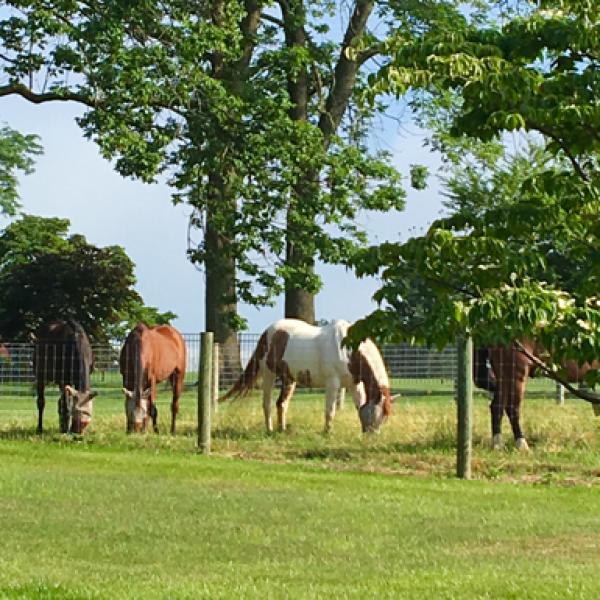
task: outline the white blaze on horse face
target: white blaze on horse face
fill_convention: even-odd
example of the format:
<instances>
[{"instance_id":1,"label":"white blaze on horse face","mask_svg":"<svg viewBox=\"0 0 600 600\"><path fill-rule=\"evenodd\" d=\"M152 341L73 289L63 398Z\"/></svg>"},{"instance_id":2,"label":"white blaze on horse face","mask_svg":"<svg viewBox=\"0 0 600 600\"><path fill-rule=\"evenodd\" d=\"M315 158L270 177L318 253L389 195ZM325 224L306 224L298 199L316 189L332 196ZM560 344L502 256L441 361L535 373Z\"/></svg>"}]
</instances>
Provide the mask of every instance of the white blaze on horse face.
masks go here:
<instances>
[{"instance_id":1,"label":"white blaze on horse face","mask_svg":"<svg viewBox=\"0 0 600 600\"><path fill-rule=\"evenodd\" d=\"M149 390L144 391L138 405L133 392L124 388L123 389L125 396L125 408L127 419L127 427L128 431L134 430L136 431L140 431L145 423L148 412L148 402Z\"/></svg>"},{"instance_id":2,"label":"white blaze on horse face","mask_svg":"<svg viewBox=\"0 0 600 600\"><path fill-rule=\"evenodd\" d=\"M70 431L77 434L82 433L84 429L88 426L92 418L93 406L93 398L97 396L97 392L93 391L82 392L77 390L71 386L66 385L64 389L67 409L70 422Z\"/></svg>"},{"instance_id":3,"label":"white blaze on horse face","mask_svg":"<svg viewBox=\"0 0 600 600\"><path fill-rule=\"evenodd\" d=\"M359 416L361 423L363 433L379 433L380 428L387 418L383 410L383 406L381 402L377 403L378 404L372 403L363 405L359 410Z\"/></svg>"}]
</instances>

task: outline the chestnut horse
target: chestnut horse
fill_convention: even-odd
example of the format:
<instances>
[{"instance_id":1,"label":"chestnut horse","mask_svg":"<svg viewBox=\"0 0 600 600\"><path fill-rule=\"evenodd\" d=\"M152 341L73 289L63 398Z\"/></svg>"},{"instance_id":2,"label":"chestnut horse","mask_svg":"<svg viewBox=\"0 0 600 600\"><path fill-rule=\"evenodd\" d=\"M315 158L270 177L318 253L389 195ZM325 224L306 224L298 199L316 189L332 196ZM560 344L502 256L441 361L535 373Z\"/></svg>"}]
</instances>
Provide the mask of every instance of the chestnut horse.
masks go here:
<instances>
[{"instance_id":1,"label":"chestnut horse","mask_svg":"<svg viewBox=\"0 0 600 600\"><path fill-rule=\"evenodd\" d=\"M375 344L369 339L362 342L356 351L341 346L351 324L339 319L322 327L312 326L303 321L294 319L282 319L273 324L263 332L248 364L236 383L220 400L247 394L262 375L263 406L266 429L269 433L273 430L271 414L271 394L277 377L281 379L281 390L277 403L278 427L280 431L285 431L287 409L298 380L316 387L325 387L326 393L325 412L325 431L330 431L336 408L336 400L342 387L352 390L363 432L377 431L391 413L390 385L381 353Z\"/></svg>"},{"instance_id":2,"label":"chestnut horse","mask_svg":"<svg viewBox=\"0 0 600 600\"><path fill-rule=\"evenodd\" d=\"M152 417L155 432L158 432L156 420L156 385L167 378L172 385L171 426L171 433L175 434L177 413L179 408L179 399L183 389L186 366L186 347L181 333L171 326L163 325L150 328L141 322L128 334L120 355L120 371L123 377L123 391L126 397L125 408L127 423L127 432L146 431L148 416Z\"/></svg>"},{"instance_id":3,"label":"chestnut horse","mask_svg":"<svg viewBox=\"0 0 600 600\"><path fill-rule=\"evenodd\" d=\"M504 411L510 421L517 449L528 450L529 446L520 426L520 410L526 387L527 380L542 363L537 357L546 353L536 341L525 339L508 346L498 346L475 349L473 363L474 381L477 386L494 394L490 405L492 434L492 445L494 449L502 449L501 423ZM596 361L579 366L576 361L569 360L563 364L564 373L568 382L581 382L587 372L600 367L600 362Z\"/></svg>"}]
</instances>

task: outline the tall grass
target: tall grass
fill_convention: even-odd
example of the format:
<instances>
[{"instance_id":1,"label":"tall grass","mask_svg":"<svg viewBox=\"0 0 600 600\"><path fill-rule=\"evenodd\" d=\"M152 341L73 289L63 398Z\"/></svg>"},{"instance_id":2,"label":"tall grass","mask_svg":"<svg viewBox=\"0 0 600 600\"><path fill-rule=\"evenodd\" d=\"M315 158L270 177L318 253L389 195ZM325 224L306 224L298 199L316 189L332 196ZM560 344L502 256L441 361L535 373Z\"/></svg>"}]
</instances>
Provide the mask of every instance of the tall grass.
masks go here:
<instances>
[{"instance_id":1,"label":"tall grass","mask_svg":"<svg viewBox=\"0 0 600 600\"><path fill-rule=\"evenodd\" d=\"M296 394L288 413L289 426L287 432L267 435L264 429L261 401L256 393L245 399L221 404L213 420L213 455L282 463L296 463L329 469L424 475L453 476L455 467L456 411L454 402L450 396L435 395L435 389L431 395L405 398L395 404L394 413L379 435L363 437L352 401L347 399L345 408L336 415L333 433L323 434L324 402L321 394ZM490 450L490 425L488 399L482 395L476 395L474 411L474 434L473 473L476 478L571 483L594 485L600 484L600 422L587 403L572 398L563 406L556 405L552 398L529 398L524 402L522 420L523 428L532 448L529 453L515 451L509 424L504 422L506 449L500 452ZM149 449L155 452L194 453L196 440L196 408L195 391L187 391L182 399L177 436L167 435L170 417L169 392L163 389L159 396L159 423L163 433L131 436L125 435L123 399L115 390L107 391L95 402L94 419L84 437L75 442L57 433L56 399L48 399L45 418L47 433L41 437L35 435L36 409L33 398L3 398L0 402L0 437L6 439L24 439L36 445L73 443L89 447L99 446L125 450Z\"/></svg>"}]
</instances>

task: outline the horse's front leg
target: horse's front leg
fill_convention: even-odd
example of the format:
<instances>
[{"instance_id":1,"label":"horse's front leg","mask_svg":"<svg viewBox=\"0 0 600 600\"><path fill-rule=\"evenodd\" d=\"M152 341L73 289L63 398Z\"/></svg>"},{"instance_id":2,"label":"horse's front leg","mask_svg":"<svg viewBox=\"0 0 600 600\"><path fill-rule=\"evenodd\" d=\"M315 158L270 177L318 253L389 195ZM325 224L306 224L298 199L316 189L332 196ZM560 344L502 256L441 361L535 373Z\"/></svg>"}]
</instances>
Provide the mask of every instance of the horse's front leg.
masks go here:
<instances>
[{"instance_id":1,"label":"horse's front leg","mask_svg":"<svg viewBox=\"0 0 600 600\"><path fill-rule=\"evenodd\" d=\"M265 426L268 433L272 433L273 429L271 413L271 399L272 391L275 381L275 374L268 370L264 370L262 386L263 402L263 407Z\"/></svg>"},{"instance_id":2,"label":"horse's front leg","mask_svg":"<svg viewBox=\"0 0 600 600\"><path fill-rule=\"evenodd\" d=\"M157 418L156 402L157 392L157 385L156 378L152 377L150 380L150 391L148 399L148 403L146 413L144 417L144 423L143 427L144 433L147 429L147 426L149 418L152 420L153 428L154 433L158 433Z\"/></svg>"},{"instance_id":3,"label":"horse's front leg","mask_svg":"<svg viewBox=\"0 0 600 600\"><path fill-rule=\"evenodd\" d=\"M334 419L339 392L341 384L338 378L332 378L327 382L326 387L325 417L325 432L327 433L331 431L333 419Z\"/></svg>"},{"instance_id":4,"label":"horse's front leg","mask_svg":"<svg viewBox=\"0 0 600 600\"><path fill-rule=\"evenodd\" d=\"M278 416L278 428L281 433L286 430L286 416L290 401L296 387L296 382L289 380L283 380L280 394L276 404Z\"/></svg>"},{"instance_id":5,"label":"horse's front leg","mask_svg":"<svg viewBox=\"0 0 600 600\"><path fill-rule=\"evenodd\" d=\"M69 433L69 418L70 416L69 405L64 387L65 386L61 386L60 391L60 395L58 405L59 421L60 433Z\"/></svg>"},{"instance_id":6,"label":"horse's front leg","mask_svg":"<svg viewBox=\"0 0 600 600\"><path fill-rule=\"evenodd\" d=\"M45 405L45 396L44 394L45 386L42 382L38 382L37 387L37 397L38 419L38 424L37 431L39 434L43 433L43 416Z\"/></svg>"}]
</instances>

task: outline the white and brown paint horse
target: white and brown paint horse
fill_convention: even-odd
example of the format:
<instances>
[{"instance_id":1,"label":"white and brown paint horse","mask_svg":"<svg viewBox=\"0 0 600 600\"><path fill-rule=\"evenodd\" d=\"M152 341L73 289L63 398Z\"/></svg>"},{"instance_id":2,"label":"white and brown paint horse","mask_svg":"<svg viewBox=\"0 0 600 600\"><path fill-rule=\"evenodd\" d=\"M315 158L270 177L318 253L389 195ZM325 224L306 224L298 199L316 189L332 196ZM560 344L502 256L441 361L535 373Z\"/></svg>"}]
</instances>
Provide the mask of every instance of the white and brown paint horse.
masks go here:
<instances>
[{"instance_id":1,"label":"white and brown paint horse","mask_svg":"<svg viewBox=\"0 0 600 600\"><path fill-rule=\"evenodd\" d=\"M303 321L294 319L282 319L273 324L262 333L256 348L245 369L236 383L219 401L247 394L261 375L265 424L268 432L273 430L271 411L271 394L277 378L281 379L281 390L277 403L278 429L283 432L286 427L286 413L298 380L309 381L311 386L324 387L326 392L325 413L325 431L331 430L340 388L351 389L363 432L373 432L378 430L391 413L391 398L389 381L381 353L375 344L369 339L362 342L357 350L352 351L341 344L351 326L347 321L337 320L323 327L312 326Z\"/></svg>"}]
</instances>

